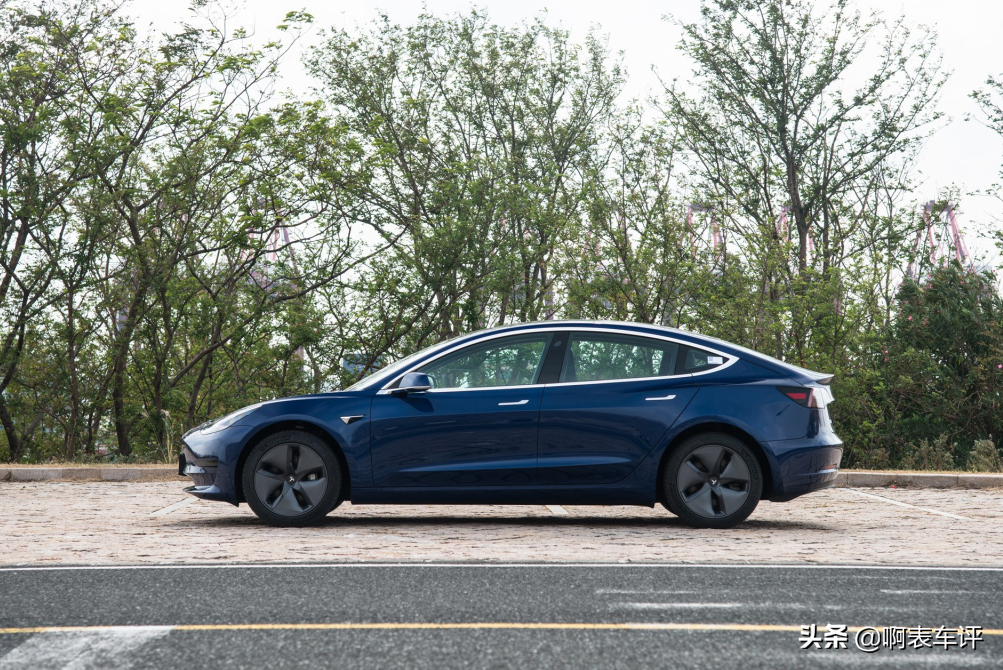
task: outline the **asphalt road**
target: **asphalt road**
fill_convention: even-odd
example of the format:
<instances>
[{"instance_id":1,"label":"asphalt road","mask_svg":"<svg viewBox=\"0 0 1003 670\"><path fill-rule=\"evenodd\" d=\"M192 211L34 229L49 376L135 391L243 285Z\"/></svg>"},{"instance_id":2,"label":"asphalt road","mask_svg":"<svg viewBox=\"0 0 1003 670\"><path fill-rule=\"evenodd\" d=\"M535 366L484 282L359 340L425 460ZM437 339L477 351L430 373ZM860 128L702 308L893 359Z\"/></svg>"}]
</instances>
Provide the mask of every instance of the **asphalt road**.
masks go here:
<instances>
[{"instance_id":1,"label":"asphalt road","mask_svg":"<svg viewBox=\"0 0 1003 670\"><path fill-rule=\"evenodd\" d=\"M322 566L0 569L0 668L266 668L621 668L970 667L1003 667L1003 570L637 565L350 564ZM886 649L864 654L855 647L856 629L869 626L930 627L980 626L983 640L960 649L952 630L943 649L931 633L917 632L915 638L936 645L929 649ZM801 649L802 625L816 624L819 637L827 624L849 626L845 649Z\"/></svg>"}]
</instances>

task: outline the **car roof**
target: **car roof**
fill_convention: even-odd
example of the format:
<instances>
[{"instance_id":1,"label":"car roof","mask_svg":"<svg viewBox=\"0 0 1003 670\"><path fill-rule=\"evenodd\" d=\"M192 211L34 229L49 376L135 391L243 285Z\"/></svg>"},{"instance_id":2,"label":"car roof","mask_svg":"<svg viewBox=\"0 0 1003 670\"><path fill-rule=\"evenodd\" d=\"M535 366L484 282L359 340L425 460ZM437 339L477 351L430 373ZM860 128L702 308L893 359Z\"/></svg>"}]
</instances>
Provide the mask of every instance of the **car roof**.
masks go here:
<instances>
[{"instance_id":1,"label":"car roof","mask_svg":"<svg viewBox=\"0 0 1003 670\"><path fill-rule=\"evenodd\" d=\"M718 349L724 353L748 360L774 372L803 383L815 382L832 377L823 373L813 372L730 342L685 330L659 325L635 322L596 320L547 320L503 325L464 334L430 347L429 356L434 355L445 348L474 342L484 337L506 333L530 332L545 329L549 330L558 329L573 330L577 328L624 330L635 332L640 335L646 334L668 336L686 343ZM374 376L373 383L383 384L386 380L377 372Z\"/></svg>"},{"instance_id":2,"label":"car roof","mask_svg":"<svg viewBox=\"0 0 1003 670\"><path fill-rule=\"evenodd\" d=\"M631 330L641 334L646 333L671 336L675 338L698 346L702 345L715 348L755 363L801 382L818 382L827 383L832 374L816 372L781 360L746 347L724 340L690 331L661 325L636 322L598 320L548 320L493 327L463 336L464 340L482 334L510 331L531 330L542 327L551 328L566 328L570 330L583 327Z\"/></svg>"}]
</instances>

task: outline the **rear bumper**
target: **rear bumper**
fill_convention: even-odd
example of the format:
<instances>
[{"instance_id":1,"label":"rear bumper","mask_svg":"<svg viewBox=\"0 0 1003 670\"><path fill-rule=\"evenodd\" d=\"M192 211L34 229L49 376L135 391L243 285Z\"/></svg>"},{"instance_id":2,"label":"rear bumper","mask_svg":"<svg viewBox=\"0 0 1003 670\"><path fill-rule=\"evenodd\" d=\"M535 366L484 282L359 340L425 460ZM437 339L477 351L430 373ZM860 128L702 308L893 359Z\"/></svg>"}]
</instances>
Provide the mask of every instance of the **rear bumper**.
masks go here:
<instances>
[{"instance_id":1,"label":"rear bumper","mask_svg":"<svg viewBox=\"0 0 1003 670\"><path fill-rule=\"evenodd\" d=\"M763 446L772 454L771 463L773 486L768 499L775 502L784 502L813 491L833 487L836 481L843 451L843 443L832 441L819 443L817 439L787 440L769 443Z\"/></svg>"}]
</instances>

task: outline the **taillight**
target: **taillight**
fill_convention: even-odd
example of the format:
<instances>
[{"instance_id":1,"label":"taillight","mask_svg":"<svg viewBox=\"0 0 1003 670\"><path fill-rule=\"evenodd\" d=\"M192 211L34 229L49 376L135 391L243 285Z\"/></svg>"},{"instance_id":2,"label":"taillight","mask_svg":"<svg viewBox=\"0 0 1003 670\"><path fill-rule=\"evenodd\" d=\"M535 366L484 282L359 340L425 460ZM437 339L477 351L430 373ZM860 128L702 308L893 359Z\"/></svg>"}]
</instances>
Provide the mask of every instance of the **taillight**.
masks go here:
<instances>
[{"instance_id":1,"label":"taillight","mask_svg":"<svg viewBox=\"0 0 1003 670\"><path fill-rule=\"evenodd\" d=\"M785 386L776 388L790 399L803 407L816 408L825 408L825 399L821 393L817 393L815 389L808 387L791 387Z\"/></svg>"}]
</instances>

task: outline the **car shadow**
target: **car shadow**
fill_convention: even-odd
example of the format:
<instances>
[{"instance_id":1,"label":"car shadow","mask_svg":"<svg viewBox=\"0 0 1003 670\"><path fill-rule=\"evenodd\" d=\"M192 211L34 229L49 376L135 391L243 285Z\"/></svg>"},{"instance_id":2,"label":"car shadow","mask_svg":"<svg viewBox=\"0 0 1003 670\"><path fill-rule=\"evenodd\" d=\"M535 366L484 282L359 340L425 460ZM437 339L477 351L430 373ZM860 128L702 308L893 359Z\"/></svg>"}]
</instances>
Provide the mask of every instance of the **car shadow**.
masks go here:
<instances>
[{"instance_id":1,"label":"car shadow","mask_svg":"<svg viewBox=\"0 0 1003 670\"><path fill-rule=\"evenodd\" d=\"M383 516L368 514L338 515L335 511L318 523L307 527L311 529L418 529L422 527L434 527L438 530L448 527L465 528L490 526L501 527L545 528L573 528L578 527L620 529L670 528L697 533L771 532L784 531L831 531L832 527L815 522L784 520L749 519L735 528L722 531L714 531L690 527L677 517L667 514L663 517L610 517L598 515L552 516L446 516L393 515ZM256 517L242 515L205 518L174 519L172 525L191 527L222 528L257 527L268 528L266 524Z\"/></svg>"}]
</instances>

